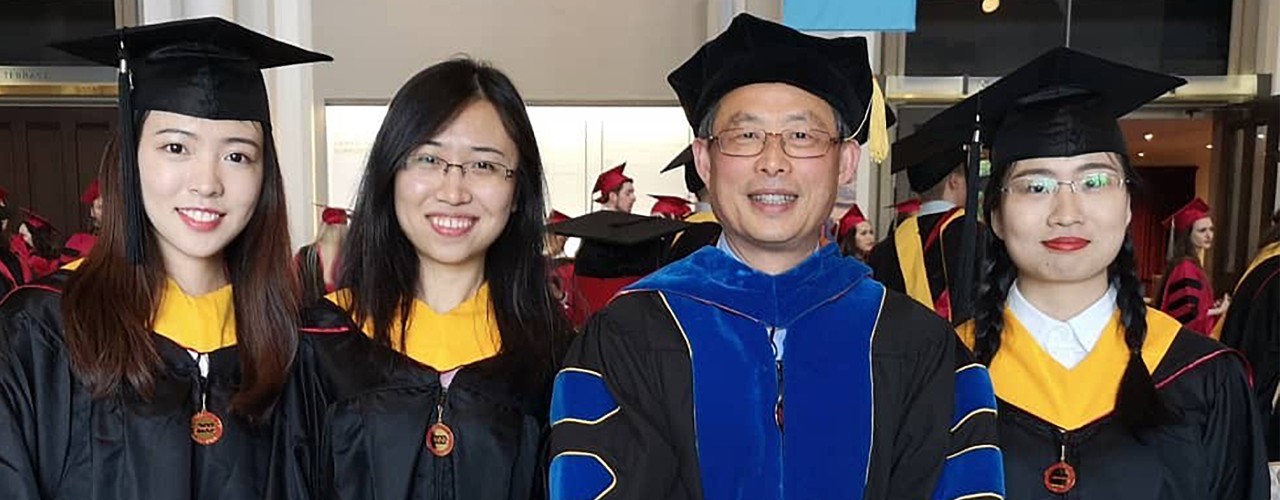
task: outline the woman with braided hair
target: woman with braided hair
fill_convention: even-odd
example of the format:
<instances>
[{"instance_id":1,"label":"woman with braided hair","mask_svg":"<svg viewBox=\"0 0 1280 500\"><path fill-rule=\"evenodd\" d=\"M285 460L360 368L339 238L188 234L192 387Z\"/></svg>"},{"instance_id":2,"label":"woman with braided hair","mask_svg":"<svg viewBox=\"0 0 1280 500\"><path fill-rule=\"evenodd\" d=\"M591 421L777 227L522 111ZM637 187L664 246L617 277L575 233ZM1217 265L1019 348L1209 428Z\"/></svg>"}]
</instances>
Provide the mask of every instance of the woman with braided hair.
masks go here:
<instances>
[{"instance_id":1,"label":"woman with braided hair","mask_svg":"<svg viewBox=\"0 0 1280 500\"><path fill-rule=\"evenodd\" d=\"M1018 70L947 112L969 117L979 112L994 166L982 202L989 221L973 321L961 327L961 336L990 371L999 403L999 429L1005 464L1008 499L1266 499L1267 489L1259 413L1255 412L1243 359L1217 342L1184 329L1176 320L1144 304L1141 283L1136 273L1134 244L1127 231L1132 216L1131 200L1141 181L1129 161L1117 118L1183 83L1181 79L1128 67L1066 49L1056 49Z\"/></svg>"}]
</instances>

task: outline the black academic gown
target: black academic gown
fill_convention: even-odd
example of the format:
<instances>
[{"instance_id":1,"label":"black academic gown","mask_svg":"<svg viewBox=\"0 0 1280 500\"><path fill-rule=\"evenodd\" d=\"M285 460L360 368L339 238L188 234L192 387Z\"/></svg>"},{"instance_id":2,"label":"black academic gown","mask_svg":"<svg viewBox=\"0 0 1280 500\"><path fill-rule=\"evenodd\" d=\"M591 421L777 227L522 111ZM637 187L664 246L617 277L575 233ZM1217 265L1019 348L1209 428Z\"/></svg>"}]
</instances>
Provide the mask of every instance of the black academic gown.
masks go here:
<instances>
[{"instance_id":1,"label":"black academic gown","mask_svg":"<svg viewBox=\"0 0 1280 500\"><path fill-rule=\"evenodd\" d=\"M1014 387L1027 385L1027 371L998 367L1009 343L1039 349L1028 336L1024 341L1004 339L990 370L999 400L999 442L1005 454L1007 498L1025 500L1097 499L1152 500L1267 500L1268 484L1260 426L1241 356L1213 340L1181 327L1175 320L1151 308L1148 317L1148 344L1169 346L1151 373L1163 402L1175 416L1175 421L1133 435L1109 410L1080 426L1066 429L1053 422L1061 417L1030 409L1036 406L1052 407L1052 391L1027 388L1019 393ZM1046 486L1045 471L1064 459L1075 471L1075 484L1064 496L1053 493ZM1103 380L1058 380L1056 388L1070 391L1072 386L1092 387L1106 398L1115 393L1122 367L1116 365L1110 385ZM1108 331L1082 363L1070 371L1082 376L1098 366L1085 367L1109 338L1123 338L1119 330ZM1043 351L1024 351L1023 362L1006 364L1010 367L1034 365L1030 360L1054 363ZM1128 354L1121 342L1117 359L1122 364Z\"/></svg>"},{"instance_id":2,"label":"black academic gown","mask_svg":"<svg viewBox=\"0 0 1280 500\"><path fill-rule=\"evenodd\" d=\"M17 255L7 248L0 249L0 299L19 286L23 284L23 277L21 261Z\"/></svg>"},{"instance_id":3,"label":"black academic gown","mask_svg":"<svg viewBox=\"0 0 1280 500\"><path fill-rule=\"evenodd\" d=\"M703 249L633 285L588 322L556 378L551 413L549 485L552 500L585 498L690 500L994 498L1003 492L999 449L995 446L994 396L984 368L967 362L967 352L944 321L904 296L891 292L867 277L869 269L829 245L788 273L772 277L752 270L716 248ZM782 362L775 361L777 345L783 349Z\"/></svg>"},{"instance_id":4,"label":"black academic gown","mask_svg":"<svg viewBox=\"0 0 1280 500\"><path fill-rule=\"evenodd\" d=\"M293 495L297 498L352 499L395 499L524 500L543 497L539 471L540 448L545 432L549 380L537 380L526 375L530 371L518 369L510 356L502 355L465 366L457 374L447 391L443 390L438 372L390 348L376 343L355 326L343 309L325 299L304 311L303 328L294 376L284 394L288 437L296 451L290 468L306 487ZM457 444L450 455L437 458L426 446L427 429L440 418L436 405L443 404L444 421L453 431Z\"/></svg>"},{"instance_id":5,"label":"black academic gown","mask_svg":"<svg viewBox=\"0 0 1280 500\"><path fill-rule=\"evenodd\" d=\"M153 397L148 401L126 391L96 401L73 375L64 341L61 288L69 272L61 270L35 285L20 288L0 305L0 465L0 490L6 500L61 499L268 499L267 487L272 471L272 426L252 424L229 411L230 400L239 382L239 364L235 346L210 352L208 378L202 377L196 360L184 349L158 333L151 336L165 368L156 374ZM219 415L225 428L221 439L208 447L192 441L190 418L201 409L201 387L207 388L207 410Z\"/></svg>"},{"instance_id":6,"label":"black academic gown","mask_svg":"<svg viewBox=\"0 0 1280 500\"><path fill-rule=\"evenodd\" d=\"M1280 243L1275 243L1264 248L1241 279L1234 293L1230 306L1218 326L1217 337L1227 346L1240 351L1250 363L1254 377L1254 392L1257 404L1266 419L1264 435L1268 448L1268 458L1272 461L1280 461L1280 413L1275 405L1277 391L1280 391Z\"/></svg>"},{"instance_id":7,"label":"black academic gown","mask_svg":"<svg viewBox=\"0 0 1280 500\"><path fill-rule=\"evenodd\" d=\"M957 273L949 270L959 269L961 259L963 225L961 219L957 219L942 229L937 228L953 213L949 211L918 217L920 244L924 251L924 264L928 277L930 290L936 304L945 292L950 297L949 291L954 285ZM887 238L875 245L868 257L867 264L873 271L874 277L888 288L900 293L906 293L906 285L896 247L896 232L890 232ZM960 304L951 304L953 313L951 323L958 326L972 317L971 308ZM932 243L926 246L929 235L937 229L938 235ZM980 225L979 234L984 232Z\"/></svg>"},{"instance_id":8,"label":"black academic gown","mask_svg":"<svg viewBox=\"0 0 1280 500\"><path fill-rule=\"evenodd\" d=\"M696 213L685 221L693 224L676 236L663 260L663 266L684 258L704 247L716 245L723 229L711 214L705 213Z\"/></svg>"}]
</instances>

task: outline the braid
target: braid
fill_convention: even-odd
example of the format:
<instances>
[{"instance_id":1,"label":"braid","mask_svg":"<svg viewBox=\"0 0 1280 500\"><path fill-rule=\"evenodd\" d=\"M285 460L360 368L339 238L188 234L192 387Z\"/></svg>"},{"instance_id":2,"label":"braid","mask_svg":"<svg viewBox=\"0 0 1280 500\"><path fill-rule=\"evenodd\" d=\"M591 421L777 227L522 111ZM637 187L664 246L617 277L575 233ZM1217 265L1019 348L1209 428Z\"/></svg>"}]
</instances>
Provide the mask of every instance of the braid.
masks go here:
<instances>
[{"instance_id":1,"label":"braid","mask_svg":"<svg viewBox=\"0 0 1280 500\"><path fill-rule=\"evenodd\" d=\"M980 266L981 276L974 314L974 354L978 361L984 364L989 364L1000 347L1000 335L1004 327L1004 311L1008 293L1017 275L1016 267L1011 260L1001 240L994 235L988 227L981 229L988 232Z\"/></svg>"},{"instance_id":2,"label":"braid","mask_svg":"<svg viewBox=\"0 0 1280 500\"><path fill-rule=\"evenodd\" d=\"M1131 354L1117 394L1116 413L1121 422L1133 432L1163 424L1171 420L1172 415L1162 400L1141 354L1142 348L1147 335L1146 306L1143 300L1142 285L1137 273L1134 244L1127 234L1123 245L1109 268L1110 283L1117 289L1116 306L1120 313L1120 320L1124 330L1124 340Z\"/></svg>"}]
</instances>

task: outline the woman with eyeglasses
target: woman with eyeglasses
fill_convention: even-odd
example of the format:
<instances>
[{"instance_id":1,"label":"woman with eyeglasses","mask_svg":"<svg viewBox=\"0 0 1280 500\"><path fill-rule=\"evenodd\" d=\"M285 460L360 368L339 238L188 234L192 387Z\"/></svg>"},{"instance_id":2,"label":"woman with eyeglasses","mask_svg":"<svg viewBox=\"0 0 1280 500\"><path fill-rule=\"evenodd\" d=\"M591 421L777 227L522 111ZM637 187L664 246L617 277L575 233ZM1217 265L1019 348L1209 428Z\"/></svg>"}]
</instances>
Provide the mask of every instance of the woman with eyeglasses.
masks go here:
<instances>
[{"instance_id":1,"label":"woman with eyeglasses","mask_svg":"<svg viewBox=\"0 0 1280 500\"><path fill-rule=\"evenodd\" d=\"M1129 231L1132 194L1141 183L1129 160L1117 118L1185 82L1178 78L1132 68L1066 49L1056 49L993 84L948 112L971 124L977 109L990 142L993 167L983 202L990 232L981 266L981 283L973 320L960 330L980 362L988 364L999 403L1000 446L1004 451L1008 499L1266 499L1268 489L1258 413L1254 409L1245 364L1236 352L1184 328L1175 319L1145 305Z\"/></svg>"},{"instance_id":2,"label":"woman with eyeglasses","mask_svg":"<svg viewBox=\"0 0 1280 500\"><path fill-rule=\"evenodd\" d=\"M313 497L345 499L457 498L467 500L537 498L542 490L538 473L558 337L571 330L546 284L546 260L543 255L544 178L539 152L522 98L503 72L470 59L454 59L431 66L411 78L396 94L373 145L344 248L340 289L305 311L298 367L287 404L299 475Z\"/></svg>"}]
</instances>

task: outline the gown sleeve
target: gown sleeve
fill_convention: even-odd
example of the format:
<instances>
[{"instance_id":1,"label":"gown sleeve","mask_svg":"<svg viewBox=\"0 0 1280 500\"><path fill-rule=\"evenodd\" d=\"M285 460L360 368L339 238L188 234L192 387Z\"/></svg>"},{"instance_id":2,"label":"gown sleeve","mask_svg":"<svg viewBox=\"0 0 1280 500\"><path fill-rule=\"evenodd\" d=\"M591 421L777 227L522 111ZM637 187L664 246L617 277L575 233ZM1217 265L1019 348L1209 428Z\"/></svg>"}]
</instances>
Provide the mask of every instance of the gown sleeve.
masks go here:
<instances>
[{"instance_id":1,"label":"gown sleeve","mask_svg":"<svg viewBox=\"0 0 1280 500\"><path fill-rule=\"evenodd\" d=\"M1191 259L1186 259L1172 267L1165 282L1165 287L1161 309L1172 316L1189 329L1206 336L1212 329L1212 320L1207 313L1212 304L1213 296L1203 272Z\"/></svg>"},{"instance_id":2,"label":"gown sleeve","mask_svg":"<svg viewBox=\"0 0 1280 500\"><path fill-rule=\"evenodd\" d=\"M688 420L688 430L692 425L692 415L678 415L678 408L691 408L690 394L670 394L665 388L681 386L670 368L665 367L645 338L655 336L654 328L667 328L653 314L635 310L633 297L623 297L588 321L584 331L567 352L561 369L555 378L550 415L548 486L551 500L598 498L606 493L611 500L671 499L675 500L701 498L701 493L688 480L690 474L696 474L695 456L679 451L680 443L692 446L693 434L672 431L672 420ZM625 314L618 314L620 309L628 309Z\"/></svg>"},{"instance_id":3,"label":"gown sleeve","mask_svg":"<svg viewBox=\"0 0 1280 500\"><path fill-rule=\"evenodd\" d=\"M957 337L955 341L956 358L955 391L950 432L951 442L941 476L932 495L933 500L1000 500L1005 496L1003 457L997 438L997 405L993 385L986 367L976 362Z\"/></svg>"},{"instance_id":4,"label":"gown sleeve","mask_svg":"<svg viewBox=\"0 0 1280 500\"><path fill-rule=\"evenodd\" d=\"M1269 483L1261 426L1261 414L1256 410L1251 389L1242 363L1232 356L1223 356L1215 362L1214 373L1205 388L1209 412L1200 448L1204 451L1210 472L1212 500L1268 499Z\"/></svg>"},{"instance_id":5,"label":"gown sleeve","mask_svg":"<svg viewBox=\"0 0 1280 500\"><path fill-rule=\"evenodd\" d=\"M60 343L55 344L47 330L52 326L39 318L44 315L30 309L42 306L38 302L52 301L56 305L57 299L32 300L34 296L48 293L24 288L9 296L0 306L0 489L9 500L34 500L52 497L56 491L66 460L65 452L70 444L71 425L87 425L87 422L73 422L71 372L68 359Z\"/></svg>"}]
</instances>

